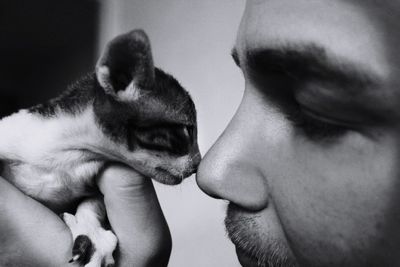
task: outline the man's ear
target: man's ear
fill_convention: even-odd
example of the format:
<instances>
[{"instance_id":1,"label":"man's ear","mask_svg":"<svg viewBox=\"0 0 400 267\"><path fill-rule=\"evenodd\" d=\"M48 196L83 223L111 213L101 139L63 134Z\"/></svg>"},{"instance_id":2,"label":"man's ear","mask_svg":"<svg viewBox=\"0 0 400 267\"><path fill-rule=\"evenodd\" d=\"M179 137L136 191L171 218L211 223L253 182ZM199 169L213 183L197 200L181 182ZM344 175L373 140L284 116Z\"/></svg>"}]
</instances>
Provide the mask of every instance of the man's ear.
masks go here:
<instances>
[{"instance_id":1,"label":"man's ear","mask_svg":"<svg viewBox=\"0 0 400 267\"><path fill-rule=\"evenodd\" d=\"M152 87L154 82L154 68L149 39L143 30L134 30L118 36L108 43L106 48L96 65L96 74L99 84L103 87L106 92L114 96L128 89L128 85L132 85L129 90L140 88L145 90Z\"/></svg>"}]
</instances>

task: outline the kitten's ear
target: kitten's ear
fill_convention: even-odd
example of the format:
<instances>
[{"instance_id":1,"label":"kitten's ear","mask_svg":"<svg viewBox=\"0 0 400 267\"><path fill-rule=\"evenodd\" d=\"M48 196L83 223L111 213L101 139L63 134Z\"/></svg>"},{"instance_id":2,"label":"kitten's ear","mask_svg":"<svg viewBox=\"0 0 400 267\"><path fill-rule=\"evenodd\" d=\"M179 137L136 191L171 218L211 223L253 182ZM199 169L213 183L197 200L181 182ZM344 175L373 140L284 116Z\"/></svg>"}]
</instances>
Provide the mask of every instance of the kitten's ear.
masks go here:
<instances>
[{"instance_id":1,"label":"kitten's ear","mask_svg":"<svg viewBox=\"0 0 400 267\"><path fill-rule=\"evenodd\" d=\"M129 87L144 89L151 88L154 82L154 68L149 39L143 30L134 30L132 31L118 36L109 42L103 54L98 61L96 68L96 75L99 83L107 93L114 95L121 91L125 91L130 84L133 85Z\"/></svg>"}]
</instances>

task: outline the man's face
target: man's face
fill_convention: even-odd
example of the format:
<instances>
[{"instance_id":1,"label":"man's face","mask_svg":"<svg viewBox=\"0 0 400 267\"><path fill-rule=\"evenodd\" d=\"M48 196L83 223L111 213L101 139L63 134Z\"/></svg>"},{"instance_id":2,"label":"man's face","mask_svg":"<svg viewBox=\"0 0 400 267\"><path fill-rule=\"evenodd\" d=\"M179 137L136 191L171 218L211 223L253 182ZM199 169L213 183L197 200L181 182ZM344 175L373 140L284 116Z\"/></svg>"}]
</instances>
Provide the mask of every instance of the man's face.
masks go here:
<instances>
[{"instance_id":1,"label":"man's face","mask_svg":"<svg viewBox=\"0 0 400 267\"><path fill-rule=\"evenodd\" d=\"M228 234L236 246L239 259L244 266L320 266L400 266L400 132L399 128L400 108L400 18L398 1L302 0L255 0L248 1L233 54L245 77L246 87L241 105L228 127L203 160L198 172L198 184L207 194L230 201L226 222Z\"/></svg>"}]
</instances>

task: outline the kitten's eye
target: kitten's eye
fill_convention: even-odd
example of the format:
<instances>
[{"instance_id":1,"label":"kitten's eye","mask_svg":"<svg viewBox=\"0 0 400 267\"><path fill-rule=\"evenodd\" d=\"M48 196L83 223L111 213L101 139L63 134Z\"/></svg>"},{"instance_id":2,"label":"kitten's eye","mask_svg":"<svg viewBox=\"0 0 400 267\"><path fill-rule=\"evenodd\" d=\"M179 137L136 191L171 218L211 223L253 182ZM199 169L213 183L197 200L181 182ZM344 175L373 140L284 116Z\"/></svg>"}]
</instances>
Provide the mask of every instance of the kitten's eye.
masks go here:
<instances>
[{"instance_id":1,"label":"kitten's eye","mask_svg":"<svg viewBox=\"0 0 400 267\"><path fill-rule=\"evenodd\" d=\"M187 154L193 142L193 127L184 125L161 125L157 126L145 127L135 129L135 138L136 142L140 147L151 150L169 152L176 155L182 155Z\"/></svg>"},{"instance_id":2,"label":"kitten's eye","mask_svg":"<svg viewBox=\"0 0 400 267\"><path fill-rule=\"evenodd\" d=\"M291 121L292 121L296 128L300 130L310 139L316 141L336 141L340 138L346 135L351 129L339 123L336 123L332 120L321 116L311 112L300 108L296 114L292 114L286 117Z\"/></svg>"}]
</instances>

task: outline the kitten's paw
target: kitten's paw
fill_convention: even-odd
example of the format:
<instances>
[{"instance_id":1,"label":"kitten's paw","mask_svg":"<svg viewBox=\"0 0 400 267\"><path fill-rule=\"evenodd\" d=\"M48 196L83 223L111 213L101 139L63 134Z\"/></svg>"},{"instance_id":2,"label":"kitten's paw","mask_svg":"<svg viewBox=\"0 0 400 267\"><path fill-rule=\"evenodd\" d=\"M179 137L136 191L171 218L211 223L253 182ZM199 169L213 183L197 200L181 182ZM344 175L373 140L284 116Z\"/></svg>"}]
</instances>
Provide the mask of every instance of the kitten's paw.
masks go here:
<instances>
[{"instance_id":1,"label":"kitten's paw","mask_svg":"<svg viewBox=\"0 0 400 267\"><path fill-rule=\"evenodd\" d=\"M102 228L97 228L98 232L94 235L93 235L91 239L94 247L94 251L89 261L84 267L114 267L115 263L114 259L112 255L116 247L117 243L117 239L115 235L111 231L107 231Z\"/></svg>"},{"instance_id":2,"label":"kitten's paw","mask_svg":"<svg viewBox=\"0 0 400 267\"><path fill-rule=\"evenodd\" d=\"M65 222L71 230L74 242L72 253L73 255L69 263L78 263L86 267L113 267L115 263L112 254L116 247L117 243L117 238L111 231L103 229L101 226L91 224L86 221L81 222L73 215L64 212L63 217Z\"/></svg>"},{"instance_id":3,"label":"kitten's paw","mask_svg":"<svg viewBox=\"0 0 400 267\"><path fill-rule=\"evenodd\" d=\"M91 259L94 253L95 249L92 242L88 236L84 235L80 235L75 238L72 251L72 259L68 263L77 262L81 264L85 264L88 263Z\"/></svg>"}]
</instances>

